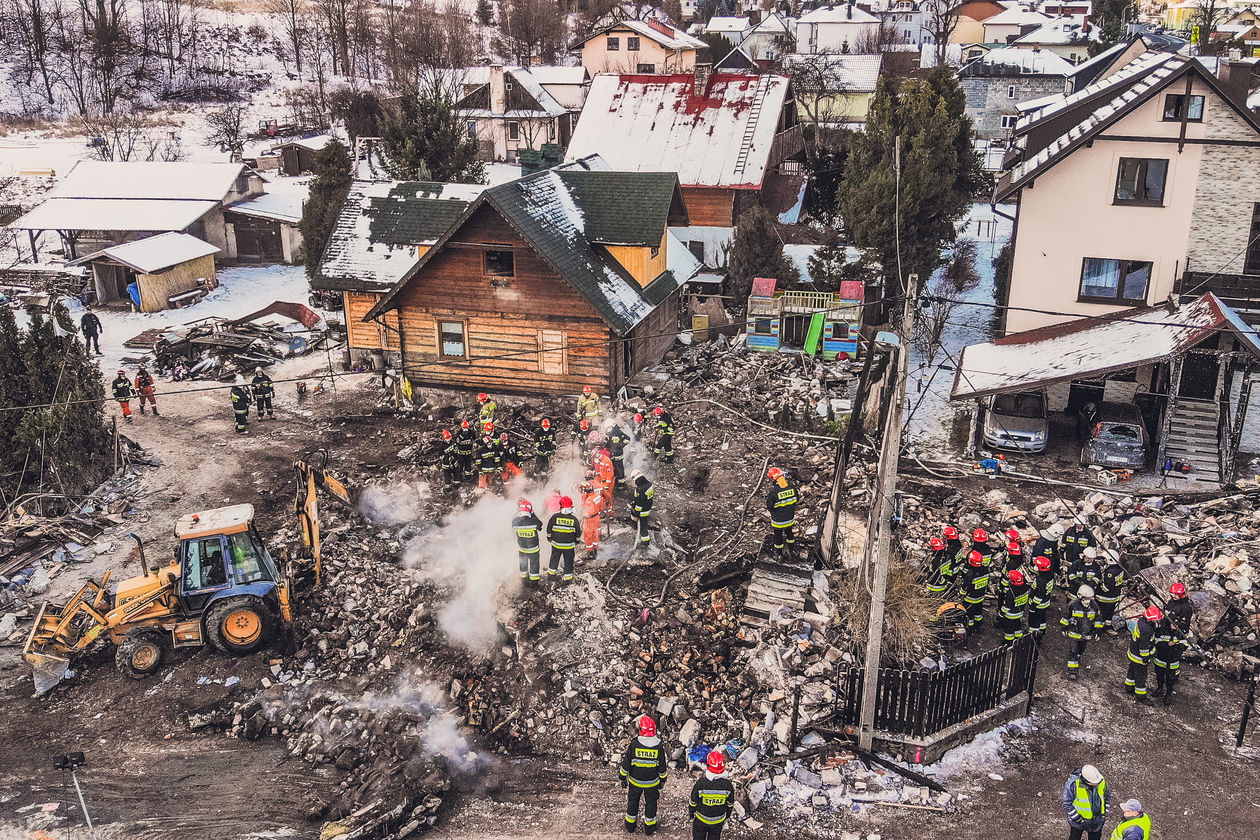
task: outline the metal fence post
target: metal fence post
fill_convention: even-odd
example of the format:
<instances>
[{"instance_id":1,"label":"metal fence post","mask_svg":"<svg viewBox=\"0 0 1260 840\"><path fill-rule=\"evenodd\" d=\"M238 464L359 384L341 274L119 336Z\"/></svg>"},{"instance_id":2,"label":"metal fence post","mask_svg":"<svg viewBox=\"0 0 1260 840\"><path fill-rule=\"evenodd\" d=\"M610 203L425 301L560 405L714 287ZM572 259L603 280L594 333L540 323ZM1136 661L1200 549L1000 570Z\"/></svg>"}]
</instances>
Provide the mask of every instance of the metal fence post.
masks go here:
<instances>
[{"instance_id":1,"label":"metal fence post","mask_svg":"<svg viewBox=\"0 0 1260 840\"><path fill-rule=\"evenodd\" d=\"M1244 741L1251 712L1255 702L1257 682L1260 682L1260 675L1253 675L1247 698L1242 711L1242 715L1239 729L1236 741L1236 749L1241 749Z\"/></svg>"}]
</instances>

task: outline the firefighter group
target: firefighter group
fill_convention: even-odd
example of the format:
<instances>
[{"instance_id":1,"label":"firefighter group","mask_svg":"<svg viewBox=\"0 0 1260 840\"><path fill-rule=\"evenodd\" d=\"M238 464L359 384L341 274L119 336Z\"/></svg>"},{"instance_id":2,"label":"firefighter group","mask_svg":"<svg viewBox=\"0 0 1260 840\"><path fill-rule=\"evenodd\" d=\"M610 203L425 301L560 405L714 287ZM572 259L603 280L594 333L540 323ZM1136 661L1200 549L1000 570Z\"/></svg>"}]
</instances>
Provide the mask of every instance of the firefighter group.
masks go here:
<instances>
[{"instance_id":1,"label":"firefighter group","mask_svg":"<svg viewBox=\"0 0 1260 840\"><path fill-rule=\"evenodd\" d=\"M252 380L247 381L243 375L237 374L229 392L236 434L246 434L251 405L256 407L257 420L274 419L274 383L262 367L256 367ZM146 407L151 407L153 416L160 416L157 404L154 377L143 363L132 380L125 370L120 369L111 385L112 396L119 404L121 415L126 422L133 422L132 401L138 399L140 414L146 414Z\"/></svg>"},{"instance_id":2,"label":"firefighter group","mask_svg":"<svg viewBox=\"0 0 1260 840\"><path fill-rule=\"evenodd\" d=\"M627 805L625 815L625 831L634 834L638 825L640 808L642 804L644 834L655 834L659 819L658 809L661 790L668 775L668 757L659 735L656 721L648 715L638 717L638 734L630 743L623 756L620 768L620 780L627 793ZM717 840L734 807L735 793L733 785L726 775L726 757L720 750L714 750L707 754L704 774L693 784L688 803L688 809L691 820L693 840Z\"/></svg>"},{"instance_id":3,"label":"firefighter group","mask_svg":"<svg viewBox=\"0 0 1260 840\"><path fill-rule=\"evenodd\" d=\"M1041 531L1031 545L1026 545L1022 532L1012 528L996 539L981 527L974 528L967 540L952 524L928 542L929 554L923 571L927 591L945 601L937 615L942 624L958 629L959 635L978 632L985 620L986 600L996 600L996 629L1009 644L1029 634L1040 637L1054 620L1069 641L1067 668L1069 679L1078 680L1088 643L1104 632L1115 635L1116 612L1124 593L1126 577L1118 549L1101 547L1085 516L1076 516L1068 529L1056 523ZM1193 612L1184 583L1173 583L1164 609L1153 603L1134 616L1121 616L1130 638L1125 689L1139 704L1152 704L1147 678L1153 665L1155 681L1154 695L1171 704ZM1065 588L1068 600L1061 614L1050 616L1056 592Z\"/></svg>"}]
</instances>

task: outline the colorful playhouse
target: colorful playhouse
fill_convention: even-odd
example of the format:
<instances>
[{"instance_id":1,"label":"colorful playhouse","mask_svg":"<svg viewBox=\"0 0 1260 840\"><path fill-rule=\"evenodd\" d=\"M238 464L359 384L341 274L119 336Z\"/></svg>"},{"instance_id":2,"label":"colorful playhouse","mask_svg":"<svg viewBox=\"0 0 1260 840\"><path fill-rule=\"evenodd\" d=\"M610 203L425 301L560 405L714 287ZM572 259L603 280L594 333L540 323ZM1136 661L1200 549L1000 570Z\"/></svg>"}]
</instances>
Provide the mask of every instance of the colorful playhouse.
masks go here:
<instances>
[{"instance_id":1,"label":"colorful playhouse","mask_svg":"<svg viewBox=\"0 0 1260 840\"><path fill-rule=\"evenodd\" d=\"M825 359L856 358L864 297L864 284L860 281L843 281L840 292L777 291L775 278L756 278L748 301L746 329L748 348L759 351L776 352L783 348L796 349L815 356L821 351Z\"/></svg>"}]
</instances>

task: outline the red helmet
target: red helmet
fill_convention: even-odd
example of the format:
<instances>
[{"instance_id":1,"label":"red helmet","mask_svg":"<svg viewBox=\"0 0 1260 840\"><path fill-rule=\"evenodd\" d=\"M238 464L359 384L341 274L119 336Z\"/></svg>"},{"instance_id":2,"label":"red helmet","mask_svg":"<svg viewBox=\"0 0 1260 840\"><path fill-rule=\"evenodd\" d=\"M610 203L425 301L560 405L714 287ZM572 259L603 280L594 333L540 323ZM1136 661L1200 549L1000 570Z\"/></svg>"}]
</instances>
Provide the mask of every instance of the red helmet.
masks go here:
<instances>
[{"instance_id":1,"label":"red helmet","mask_svg":"<svg viewBox=\"0 0 1260 840\"><path fill-rule=\"evenodd\" d=\"M118 376L123 376L125 378L126 374L125 370L120 369L118 372Z\"/></svg>"},{"instance_id":2,"label":"red helmet","mask_svg":"<svg viewBox=\"0 0 1260 840\"><path fill-rule=\"evenodd\" d=\"M1017 529L1011 528L1006 531L1004 535L1006 536L1009 542L1022 542L1022 537L1020 533Z\"/></svg>"},{"instance_id":3,"label":"red helmet","mask_svg":"<svg viewBox=\"0 0 1260 840\"><path fill-rule=\"evenodd\" d=\"M500 435L500 440L504 441L505 442L508 440L509 436L507 432L502 432Z\"/></svg>"},{"instance_id":4,"label":"red helmet","mask_svg":"<svg viewBox=\"0 0 1260 840\"><path fill-rule=\"evenodd\" d=\"M484 424L483 429L488 433L493 432L495 427L493 421L489 421Z\"/></svg>"},{"instance_id":5,"label":"red helmet","mask_svg":"<svg viewBox=\"0 0 1260 840\"><path fill-rule=\"evenodd\" d=\"M565 495L560 497L559 502L561 508L573 508L573 499L569 496Z\"/></svg>"},{"instance_id":6,"label":"red helmet","mask_svg":"<svg viewBox=\"0 0 1260 840\"><path fill-rule=\"evenodd\" d=\"M767 476L771 481L781 478L784 474L782 470L776 467L771 467L768 471Z\"/></svg>"},{"instance_id":7,"label":"red helmet","mask_svg":"<svg viewBox=\"0 0 1260 840\"><path fill-rule=\"evenodd\" d=\"M441 438L445 441L450 441L452 437L452 433L448 430L441 430Z\"/></svg>"},{"instance_id":8,"label":"red helmet","mask_svg":"<svg viewBox=\"0 0 1260 840\"><path fill-rule=\"evenodd\" d=\"M476 398L478 402L483 403L488 401L488 394L484 393L478 393Z\"/></svg>"},{"instance_id":9,"label":"red helmet","mask_svg":"<svg viewBox=\"0 0 1260 840\"><path fill-rule=\"evenodd\" d=\"M1184 598L1187 594L1187 588L1184 583L1176 582L1170 586L1169 592L1176 598Z\"/></svg>"},{"instance_id":10,"label":"red helmet","mask_svg":"<svg viewBox=\"0 0 1260 840\"><path fill-rule=\"evenodd\" d=\"M1022 556L1022 547L1019 542L1011 541L1006 548L1009 555Z\"/></svg>"},{"instance_id":11,"label":"red helmet","mask_svg":"<svg viewBox=\"0 0 1260 840\"><path fill-rule=\"evenodd\" d=\"M543 430L549 430L551 425L550 420L546 418L542 418L540 425Z\"/></svg>"},{"instance_id":12,"label":"red helmet","mask_svg":"<svg viewBox=\"0 0 1260 840\"><path fill-rule=\"evenodd\" d=\"M1008 579L1012 585L1022 585L1024 582L1024 577L1022 572L1018 570L1013 570L1008 573Z\"/></svg>"},{"instance_id":13,"label":"red helmet","mask_svg":"<svg viewBox=\"0 0 1260 840\"><path fill-rule=\"evenodd\" d=\"M466 420L461 422L461 429L470 429L471 427L470 421Z\"/></svg>"},{"instance_id":14,"label":"red helmet","mask_svg":"<svg viewBox=\"0 0 1260 840\"><path fill-rule=\"evenodd\" d=\"M968 556L968 562L973 566L980 567L983 563L983 555L978 551L972 551Z\"/></svg>"},{"instance_id":15,"label":"red helmet","mask_svg":"<svg viewBox=\"0 0 1260 840\"><path fill-rule=\"evenodd\" d=\"M1147 620L1154 622L1159 621L1163 619L1163 614L1159 607L1151 604L1145 611L1144 615Z\"/></svg>"},{"instance_id":16,"label":"red helmet","mask_svg":"<svg viewBox=\"0 0 1260 840\"><path fill-rule=\"evenodd\" d=\"M942 539L934 537L929 540L929 546L932 550L937 551L943 550L945 548L945 544Z\"/></svg>"},{"instance_id":17,"label":"red helmet","mask_svg":"<svg viewBox=\"0 0 1260 840\"><path fill-rule=\"evenodd\" d=\"M636 413L633 418L637 422L643 423L644 417L642 413Z\"/></svg>"},{"instance_id":18,"label":"red helmet","mask_svg":"<svg viewBox=\"0 0 1260 840\"><path fill-rule=\"evenodd\" d=\"M660 406L656 406L653 410L653 414L658 417L662 416L664 412L664 408Z\"/></svg>"},{"instance_id":19,"label":"red helmet","mask_svg":"<svg viewBox=\"0 0 1260 840\"><path fill-rule=\"evenodd\" d=\"M944 538L948 540L957 539L959 535L958 529L955 526L949 525L944 527L943 534Z\"/></svg>"},{"instance_id":20,"label":"red helmet","mask_svg":"<svg viewBox=\"0 0 1260 840\"><path fill-rule=\"evenodd\" d=\"M532 512L533 508L532 503L526 499L522 499L518 501L518 510L522 512Z\"/></svg>"},{"instance_id":21,"label":"red helmet","mask_svg":"<svg viewBox=\"0 0 1260 840\"><path fill-rule=\"evenodd\" d=\"M1042 571L1049 571L1052 564L1050 558L1044 555L1041 555L1034 559L1034 564L1036 568Z\"/></svg>"},{"instance_id":22,"label":"red helmet","mask_svg":"<svg viewBox=\"0 0 1260 840\"><path fill-rule=\"evenodd\" d=\"M580 422L580 428L582 431L586 431L590 429L590 422L586 419L582 419Z\"/></svg>"},{"instance_id":23,"label":"red helmet","mask_svg":"<svg viewBox=\"0 0 1260 840\"><path fill-rule=\"evenodd\" d=\"M988 542L988 533L981 528L976 528L972 534L973 540L977 542Z\"/></svg>"},{"instance_id":24,"label":"red helmet","mask_svg":"<svg viewBox=\"0 0 1260 840\"><path fill-rule=\"evenodd\" d=\"M591 387L588 385L584 385L582 391L584 395L589 396L592 391Z\"/></svg>"},{"instance_id":25,"label":"red helmet","mask_svg":"<svg viewBox=\"0 0 1260 840\"><path fill-rule=\"evenodd\" d=\"M708 753L706 760L706 764L709 771L715 774L721 774L725 772L725 758L722 752L715 750Z\"/></svg>"},{"instance_id":26,"label":"red helmet","mask_svg":"<svg viewBox=\"0 0 1260 840\"><path fill-rule=\"evenodd\" d=\"M649 716L645 715L639 718L638 729L639 735L645 737L653 737L657 735L657 728L656 721Z\"/></svg>"}]
</instances>

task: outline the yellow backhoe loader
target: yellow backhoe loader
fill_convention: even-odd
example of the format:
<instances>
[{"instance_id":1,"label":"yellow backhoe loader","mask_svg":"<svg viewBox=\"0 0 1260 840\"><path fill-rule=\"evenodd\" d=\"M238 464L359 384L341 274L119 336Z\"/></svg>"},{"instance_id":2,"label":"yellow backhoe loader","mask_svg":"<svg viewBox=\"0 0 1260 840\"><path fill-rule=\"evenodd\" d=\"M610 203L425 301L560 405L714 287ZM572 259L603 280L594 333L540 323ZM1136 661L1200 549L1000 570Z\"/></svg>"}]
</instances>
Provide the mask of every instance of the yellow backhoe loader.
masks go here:
<instances>
[{"instance_id":1,"label":"yellow backhoe loader","mask_svg":"<svg viewBox=\"0 0 1260 840\"><path fill-rule=\"evenodd\" d=\"M293 463L298 474L296 506L303 546L292 562L285 551L278 567L255 529L253 505L239 504L185 515L176 522L173 561L164 567L149 567L140 537L129 534L136 542L142 574L123 580L110 590L111 571L98 582L89 579L65 605L42 604L24 648L24 657L32 667L37 696L47 692L65 678L73 658L103 639L116 646L115 659L120 670L137 679L158 671L167 649L211 645L229 654L248 654L265 645L278 630L291 626L293 580L312 574L318 586L321 576L318 492L324 490L347 504L354 504L348 489L325 471L327 453L321 450L318 467L302 459Z\"/></svg>"}]
</instances>

